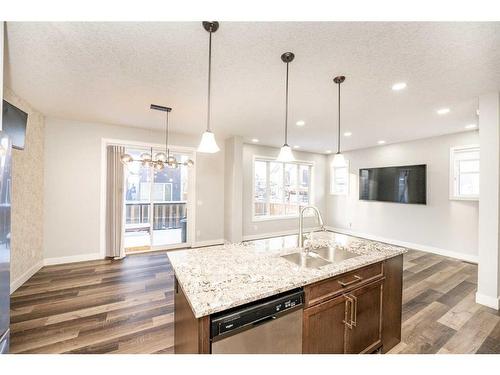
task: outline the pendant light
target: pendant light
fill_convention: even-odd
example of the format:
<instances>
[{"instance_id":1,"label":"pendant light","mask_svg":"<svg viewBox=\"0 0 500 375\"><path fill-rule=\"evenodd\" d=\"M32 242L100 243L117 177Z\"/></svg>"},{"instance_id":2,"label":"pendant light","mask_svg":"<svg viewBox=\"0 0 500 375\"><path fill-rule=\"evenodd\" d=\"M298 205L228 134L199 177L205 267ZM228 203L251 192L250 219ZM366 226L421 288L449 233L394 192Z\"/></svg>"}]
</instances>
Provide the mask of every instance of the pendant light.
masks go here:
<instances>
[{"instance_id":1,"label":"pendant light","mask_svg":"<svg viewBox=\"0 0 500 375\"><path fill-rule=\"evenodd\" d=\"M173 108L152 104L151 103L150 109L166 112L165 135L165 150L157 153L153 156L153 148L151 147L149 152L145 152L140 155L140 159L135 159L130 155L125 153L121 155L121 161L126 165L135 162L140 162L145 167L151 167L159 171L163 170L166 167L174 169L182 165L190 167L194 166L194 161L190 159L180 164L175 157L170 154L170 150L168 146L169 126L169 114Z\"/></svg>"},{"instance_id":2,"label":"pendant light","mask_svg":"<svg viewBox=\"0 0 500 375\"><path fill-rule=\"evenodd\" d=\"M341 126L340 119L341 121L340 114L340 105L341 85L345 80L345 76L336 76L333 81L338 85L338 138L337 142L338 142L337 152L334 157L333 162L333 166L337 167L341 167L346 166L346 162L343 154L341 153L340 148L340 142Z\"/></svg>"},{"instance_id":3,"label":"pendant light","mask_svg":"<svg viewBox=\"0 0 500 375\"><path fill-rule=\"evenodd\" d=\"M286 65L286 79L285 102L285 124L284 139L284 143L280 150L279 157L278 155L277 161L284 162L290 162L295 161L292 151L290 147L287 142L288 137L287 133L288 129L288 96L289 89L288 91L289 85L289 63L293 61L295 55L291 52L286 52L281 55L281 59Z\"/></svg>"},{"instance_id":4,"label":"pendant light","mask_svg":"<svg viewBox=\"0 0 500 375\"><path fill-rule=\"evenodd\" d=\"M219 23L215 21L213 22L204 21L202 24L204 28L209 34L209 47L208 70L208 88L207 111L207 130L203 133L201 141L198 147L197 151L203 153L217 153L220 149L217 144L215 138L214 133L211 132L210 124L211 116L211 72L212 38L212 33L216 32L219 27Z\"/></svg>"}]
</instances>

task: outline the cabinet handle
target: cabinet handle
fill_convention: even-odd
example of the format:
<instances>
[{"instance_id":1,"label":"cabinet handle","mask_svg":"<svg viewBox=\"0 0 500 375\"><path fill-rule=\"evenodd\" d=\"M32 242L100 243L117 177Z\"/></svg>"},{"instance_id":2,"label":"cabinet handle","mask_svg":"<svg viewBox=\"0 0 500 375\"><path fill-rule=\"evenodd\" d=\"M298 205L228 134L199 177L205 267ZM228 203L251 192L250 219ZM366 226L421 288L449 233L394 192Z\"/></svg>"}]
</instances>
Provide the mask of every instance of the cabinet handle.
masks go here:
<instances>
[{"instance_id":1,"label":"cabinet handle","mask_svg":"<svg viewBox=\"0 0 500 375\"><path fill-rule=\"evenodd\" d=\"M354 275L354 280L347 282L346 282L339 280L338 282L342 287L346 287L353 284L358 282L362 280L362 277L358 276L359 275Z\"/></svg>"},{"instance_id":2,"label":"cabinet handle","mask_svg":"<svg viewBox=\"0 0 500 375\"><path fill-rule=\"evenodd\" d=\"M345 296L346 300L345 307L345 316L343 322L349 329L352 329L352 317L353 305L353 301L349 296ZM350 319L348 319L349 313L349 305L350 307Z\"/></svg>"},{"instance_id":3,"label":"cabinet handle","mask_svg":"<svg viewBox=\"0 0 500 375\"><path fill-rule=\"evenodd\" d=\"M353 306L351 312L351 325L355 327L356 327L357 323L357 308L358 302L357 297L353 296L355 295L350 295L353 301Z\"/></svg>"}]
</instances>

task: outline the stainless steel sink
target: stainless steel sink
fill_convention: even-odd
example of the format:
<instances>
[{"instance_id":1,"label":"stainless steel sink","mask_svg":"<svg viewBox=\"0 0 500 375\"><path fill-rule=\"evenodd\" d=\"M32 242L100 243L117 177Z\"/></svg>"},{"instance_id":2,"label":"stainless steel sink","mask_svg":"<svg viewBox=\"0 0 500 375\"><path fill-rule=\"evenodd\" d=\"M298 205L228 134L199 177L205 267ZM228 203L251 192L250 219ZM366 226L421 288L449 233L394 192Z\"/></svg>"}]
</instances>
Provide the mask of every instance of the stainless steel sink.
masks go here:
<instances>
[{"instance_id":1,"label":"stainless steel sink","mask_svg":"<svg viewBox=\"0 0 500 375\"><path fill-rule=\"evenodd\" d=\"M283 258L301 267L312 268L319 268L326 265L330 264L331 262L325 260L320 257L316 254L308 254L301 252L293 253L281 256Z\"/></svg>"},{"instance_id":2,"label":"stainless steel sink","mask_svg":"<svg viewBox=\"0 0 500 375\"><path fill-rule=\"evenodd\" d=\"M360 255L346 250L342 248L332 247L321 247L323 248L313 249L309 253L315 253L320 257L332 263L336 263L352 258L356 257Z\"/></svg>"},{"instance_id":3,"label":"stainless steel sink","mask_svg":"<svg viewBox=\"0 0 500 375\"><path fill-rule=\"evenodd\" d=\"M301 267L312 268L319 268L326 265L334 263L338 263L347 259L356 257L360 255L340 248L328 247L324 247L311 250L308 253L300 252L293 253L281 256L283 258Z\"/></svg>"}]
</instances>

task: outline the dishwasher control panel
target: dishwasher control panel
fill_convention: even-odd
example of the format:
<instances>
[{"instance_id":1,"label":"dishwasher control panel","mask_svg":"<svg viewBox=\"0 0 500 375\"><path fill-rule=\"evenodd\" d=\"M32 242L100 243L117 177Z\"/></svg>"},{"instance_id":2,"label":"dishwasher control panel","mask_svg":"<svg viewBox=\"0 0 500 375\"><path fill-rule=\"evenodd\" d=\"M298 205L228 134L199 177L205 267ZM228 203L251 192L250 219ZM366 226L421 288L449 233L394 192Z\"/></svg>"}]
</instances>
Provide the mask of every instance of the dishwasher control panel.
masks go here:
<instances>
[{"instance_id":1,"label":"dishwasher control panel","mask_svg":"<svg viewBox=\"0 0 500 375\"><path fill-rule=\"evenodd\" d=\"M298 289L293 291L268 298L223 312L214 315L211 319L211 338L228 334L236 330L247 328L275 319L281 314L302 305L304 298L304 294L302 289Z\"/></svg>"}]
</instances>

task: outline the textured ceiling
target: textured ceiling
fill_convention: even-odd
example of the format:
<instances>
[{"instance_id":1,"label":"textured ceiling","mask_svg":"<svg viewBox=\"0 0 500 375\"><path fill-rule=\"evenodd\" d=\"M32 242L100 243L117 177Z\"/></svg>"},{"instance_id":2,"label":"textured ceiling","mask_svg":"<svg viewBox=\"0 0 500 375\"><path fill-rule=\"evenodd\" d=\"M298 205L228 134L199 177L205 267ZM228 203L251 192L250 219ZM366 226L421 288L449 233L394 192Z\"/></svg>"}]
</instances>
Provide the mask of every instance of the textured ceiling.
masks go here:
<instances>
[{"instance_id":1,"label":"textured ceiling","mask_svg":"<svg viewBox=\"0 0 500 375\"><path fill-rule=\"evenodd\" d=\"M338 22L300 23L278 22L262 23L222 22L213 39L213 129L219 139L231 135L260 139L262 144L280 146L283 141L285 65L280 60L281 52L292 51L296 56L290 67L290 125L289 143L305 150L322 152L336 147L336 89L331 78L342 73L348 77L343 85L342 131L351 131L353 135L342 140L346 149L374 146L382 138L388 143L462 131L466 124L477 122L475 111L479 94L500 89L500 23L342 23ZM150 102L173 107L172 130L188 134L199 134L203 131L206 113L207 35L199 22L175 23L9 23L7 27L7 55L6 82L16 92L46 115L138 127L159 128L163 125L157 114L149 110ZM392 83L407 81L407 90L392 92ZM448 106L452 111L444 116L436 115L436 109ZM297 120L306 120L306 126L300 128L294 125Z\"/></svg>"}]
</instances>

